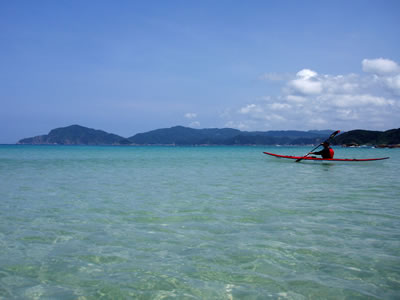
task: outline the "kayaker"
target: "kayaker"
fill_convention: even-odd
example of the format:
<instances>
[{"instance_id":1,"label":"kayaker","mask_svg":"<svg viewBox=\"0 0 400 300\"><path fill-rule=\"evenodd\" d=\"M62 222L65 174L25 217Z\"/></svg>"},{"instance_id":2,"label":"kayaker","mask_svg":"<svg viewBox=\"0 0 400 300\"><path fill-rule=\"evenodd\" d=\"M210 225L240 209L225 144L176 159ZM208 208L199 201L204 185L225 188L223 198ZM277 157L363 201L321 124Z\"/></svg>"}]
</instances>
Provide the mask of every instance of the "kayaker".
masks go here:
<instances>
[{"instance_id":1,"label":"kayaker","mask_svg":"<svg viewBox=\"0 0 400 300\"><path fill-rule=\"evenodd\" d=\"M310 154L320 155L325 159L332 159L334 156L334 151L330 146L329 142L326 142L326 141L321 144L324 148L320 151L316 152L311 152Z\"/></svg>"}]
</instances>

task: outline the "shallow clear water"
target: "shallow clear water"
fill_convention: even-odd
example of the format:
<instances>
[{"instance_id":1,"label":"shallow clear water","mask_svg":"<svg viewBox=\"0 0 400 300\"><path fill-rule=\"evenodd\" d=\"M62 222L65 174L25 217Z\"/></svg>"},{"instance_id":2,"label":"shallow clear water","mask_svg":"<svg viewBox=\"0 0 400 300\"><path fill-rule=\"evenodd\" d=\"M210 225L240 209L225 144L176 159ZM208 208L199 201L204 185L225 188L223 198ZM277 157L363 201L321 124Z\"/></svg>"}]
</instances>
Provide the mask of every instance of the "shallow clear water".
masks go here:
<instances>
[{"instance_id":1,"label":"shallow clear water","mask_svg":"<svg viewBox=\"0 0 400 300\"><path fill-rule=\"evenodd\" d=\"M389 160L365 163L333 164L296 163L265 156L262 151L292 155L301 155L311 150L306 147L130 147L0 146L0 299L267 299L375 299L400 299L400 149L337 148L335 157L350 158L364 158L390 156Z\"/></svg>"}]
</instances>

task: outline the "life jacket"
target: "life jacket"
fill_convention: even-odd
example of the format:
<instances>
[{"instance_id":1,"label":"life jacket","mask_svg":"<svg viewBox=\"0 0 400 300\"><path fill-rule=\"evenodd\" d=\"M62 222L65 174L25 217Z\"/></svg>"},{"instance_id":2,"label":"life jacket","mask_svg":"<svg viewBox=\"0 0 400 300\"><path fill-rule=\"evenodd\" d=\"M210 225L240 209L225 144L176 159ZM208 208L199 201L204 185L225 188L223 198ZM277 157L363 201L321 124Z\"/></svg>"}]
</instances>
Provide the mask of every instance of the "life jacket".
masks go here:
<instances>
[{"instance_id":1,"label":"life jacket","mask_svg":"<svg viewBox=\"0 0 400 300\"><path fill-rule=\"evenodd\" d=\"M315 154L320 155L323 157L321 158L328 159L332 159L334 155L334 151L333 149L329 147L330 148L325 148L322 150L318 152L313 153Z\"/></svg>"},{"instance_id":2,"label":"life jacket","mask_svg":"<svg viewBox=\"0 0 400 300\"><path fill-rule=\"evenodd\" d=\"M329 148L329 159L333 159L334 155L334 150L331 148Z\"/></svg>"}]
</instances>

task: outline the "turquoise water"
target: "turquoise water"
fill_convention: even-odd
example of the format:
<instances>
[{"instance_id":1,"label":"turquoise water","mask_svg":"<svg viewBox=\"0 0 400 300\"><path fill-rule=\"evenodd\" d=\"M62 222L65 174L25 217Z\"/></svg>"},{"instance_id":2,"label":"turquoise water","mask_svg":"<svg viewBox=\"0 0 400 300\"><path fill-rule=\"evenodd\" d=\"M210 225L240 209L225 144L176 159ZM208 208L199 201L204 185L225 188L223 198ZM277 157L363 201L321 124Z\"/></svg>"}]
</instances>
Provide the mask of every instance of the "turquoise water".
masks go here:
<instances>
[{"instance_id":1,"label":"turquoise water","mask_svg":"<svg viewBox=\"0 0 400 300\"><path fill-rule=\"evenodd\" d=\"M311 149L305 147L119 147L37 146L0 146L0 299L303 299L400 299L400 149L336 148L336 157L363 158L390 156L390 160L355 164L317 164L288 162L263 155L263 151L300 156Z\"/></svg>"}]
</instances>

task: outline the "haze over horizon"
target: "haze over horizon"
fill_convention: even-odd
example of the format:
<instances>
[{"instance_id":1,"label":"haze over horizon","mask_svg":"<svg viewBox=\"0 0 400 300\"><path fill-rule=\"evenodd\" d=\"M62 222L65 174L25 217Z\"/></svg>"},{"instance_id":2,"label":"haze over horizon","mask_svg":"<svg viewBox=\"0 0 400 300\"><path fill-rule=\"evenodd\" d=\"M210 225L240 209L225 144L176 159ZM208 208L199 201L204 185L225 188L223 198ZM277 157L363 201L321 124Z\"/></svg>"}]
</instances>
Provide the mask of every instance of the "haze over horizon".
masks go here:
<instances>
[{"instance_id":1,"label":"haze over horizon","mask_svg":"<svg viewBox=\"0 0 400 300\"><path fill-rule=\"evenodd\" d=\"M52 129L77 124L127 137L142 132L179 125L196 128L235 128L246 131L339 129L343 131L355 129L384 130L400 127L400 34L399 1L339 1L331 2L309 1L298 2L292 1L160 1L28 1L0 1L0 105L0 143L14 143L23 138L46 134Z\"/></svg>"}]
</instances>

